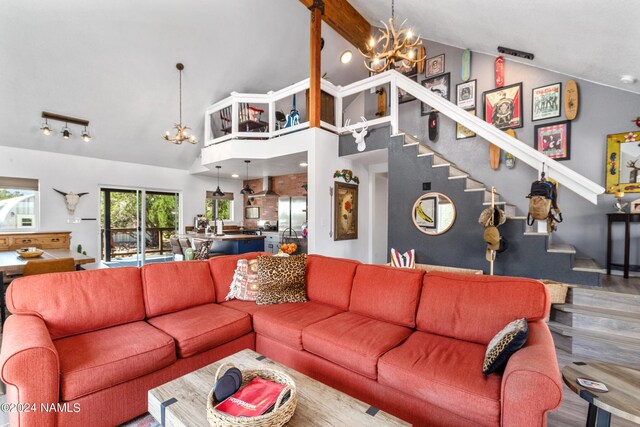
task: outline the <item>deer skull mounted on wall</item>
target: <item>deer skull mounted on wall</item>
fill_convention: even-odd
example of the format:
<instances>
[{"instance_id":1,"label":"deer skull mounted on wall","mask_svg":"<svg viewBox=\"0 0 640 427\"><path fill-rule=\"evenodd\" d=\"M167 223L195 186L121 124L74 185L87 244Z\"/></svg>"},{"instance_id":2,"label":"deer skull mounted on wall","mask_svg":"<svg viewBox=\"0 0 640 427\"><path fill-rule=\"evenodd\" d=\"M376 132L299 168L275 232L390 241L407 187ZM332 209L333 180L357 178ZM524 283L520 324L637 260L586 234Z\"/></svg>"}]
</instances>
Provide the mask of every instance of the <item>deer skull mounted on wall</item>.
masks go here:
<instances>
[{"instance_id":1,"label":"deer skull mounted on wall","mask_svg":"<svg viewBox=\"0 0 640 427\"><path fill-rule=\"evenodd\" d=\"M359 133L356 129L352 130L352 134L355 139L357 146L358 151L363 152L366 148L366 144L364 139L368 132L368 125L366 125L367 120L361 116L362 122L365 124ZM350 119L347 119L345 123L345 127L348 127L350 123Z\"/></svg>"},{"instance_id":2,"label":"deer skull mounted on wall","mask_svg":"<svg viewBox=\"0 0 640 427\"><path fill-rule=\"evenodd\" d=\"M90 193L86 192L76 194L72 192L65 193L54 188L54 192L55 191L64 196L67 209L70 216L74 216L76 207L79 201L80 197Z\"/></svg>"}]
</instances>

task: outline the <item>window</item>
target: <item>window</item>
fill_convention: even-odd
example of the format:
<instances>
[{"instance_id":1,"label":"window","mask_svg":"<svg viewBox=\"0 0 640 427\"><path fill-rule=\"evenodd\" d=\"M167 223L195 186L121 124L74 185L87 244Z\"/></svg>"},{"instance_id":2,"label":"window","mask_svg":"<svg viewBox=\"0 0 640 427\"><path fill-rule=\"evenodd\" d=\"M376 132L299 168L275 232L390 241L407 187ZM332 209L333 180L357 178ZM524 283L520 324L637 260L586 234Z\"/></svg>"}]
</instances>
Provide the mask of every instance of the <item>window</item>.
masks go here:
<instances>
[{"instance_id":1,"label":"window","mask_svg":"<svg viewBox=\"0 0 640 427\"><path fill-rule=\"evenodd\" d=\"M227 221L233 221L233 200L234 196L233 193L225 193L225 196L221 197L213 197L213 193L208 191L206 201L206 216L209 220L220 219Z\"/></svg>"},{"instance_id":2,"label":"window","mask_svg":"<svg viewBox=\"0 0 640 427\"><path fill-rule=\"evenodd\" d=\"M39 184L37 179L30 179L6 177L0 177L0 231L16 230L23 231L34 231L37 227L38 199L38 190Z\"/></svg>"}]
</instances>

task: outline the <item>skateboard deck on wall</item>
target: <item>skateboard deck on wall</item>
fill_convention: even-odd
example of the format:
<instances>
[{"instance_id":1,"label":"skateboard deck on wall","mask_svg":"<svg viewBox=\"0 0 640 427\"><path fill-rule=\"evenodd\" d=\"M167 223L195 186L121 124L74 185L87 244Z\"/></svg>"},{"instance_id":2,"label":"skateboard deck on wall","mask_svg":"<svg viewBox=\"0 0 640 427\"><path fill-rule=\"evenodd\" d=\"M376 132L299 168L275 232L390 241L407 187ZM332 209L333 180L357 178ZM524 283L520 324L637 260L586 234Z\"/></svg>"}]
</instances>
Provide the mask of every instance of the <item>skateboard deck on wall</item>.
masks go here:
<instances>
[{"instance_id":1,"label":"skateboard deck on wall","mask_svg":"<svg viewBox=\"0 0 640 427\"><path fill-rule=\"evenodd\" d=\"M417 74L421 74L425 72L426 54L426 49L425 47L421 45L418 50L417 53L416 58L424 58L425 60L418 62L417 67Z\"/></svg>"},{"instance_id":2,"label":"skateboard deck on wall","mask_svg":"<svg viewBox=\"0 0 640 427\"><path fill-rule=\"evenodd\" d=\"M378 117L385 117L387 114L387 100L386 91L384 87L382 87L375 92L378 94L378 109L376 113L374 114Z\"/></svg>"},{"instance_id":3,"label":"skateboard deck on wall","mask_svg":"<svg viewBox=\"0 0 640 427\"><path fill-rule=\"evenodd\" d=\"M433 142L434 141L435 141L438 135L438 113L435 111L433 111L429 113L428 120L428 132L429 140Z\"/></svg>"},{"instance_id":4,"label":"skateboard deck on wall","mask_svg":"<svg viewBox=\"0 0 640 427\"><path fill-rule=\"evenodd\" d=\"M511 169L515 166L515 162L516 160L514 156L509 153L505 152L504 158L505 162L505 166L510 169ZM511 136L511 137L516 138L516 134L514 130L513 129L509 129L504 132L506 133Z\"/></svg>"},{"instance_id":5,"label":"skateboard deck on wall","mask_svg":"<svg viewBox=\"0 0 640 427\"><path fill-rule=\"evenodd\" d=\"M490 166L493 170L497 170L498 169L500 164L501 150L499 147L493 144L490 144L490 150L489 148L490 158Z\"/></svg>"},{"instance_id":6,"label":"skateboard deck on wall","mask_svg":"<svg viewBox=\"0 0 640 427\"><path fill-rule=\"evenodd\" d=\"M496 88L498 88L504 86L504 57L500 56L496 58L495 63L495 84Z\"/></svg>"},{"instance_id":7,"label":"skateboard deck on wall","mask_svg":"<svg viewBox=\"0 0 640 427\"><path fill-rule=\"evenodd\" d=\"M462 53L461 79L464 83L470 79L471 61L471 52L469 49L465 49Z\"/></svg>"},{"instance_id":8,"label":"skateboard deck on wall","mask_svg":"<svg viewBox=\"0 0 640 427\"><path fill-rule=\"evenodd\" d=\"M570 80L565 83L564 100L565 115L568 120L572 120L576 118L578 112L579 102L579 93L577 84L575 80Z\"/></svg>"}]
</instances>

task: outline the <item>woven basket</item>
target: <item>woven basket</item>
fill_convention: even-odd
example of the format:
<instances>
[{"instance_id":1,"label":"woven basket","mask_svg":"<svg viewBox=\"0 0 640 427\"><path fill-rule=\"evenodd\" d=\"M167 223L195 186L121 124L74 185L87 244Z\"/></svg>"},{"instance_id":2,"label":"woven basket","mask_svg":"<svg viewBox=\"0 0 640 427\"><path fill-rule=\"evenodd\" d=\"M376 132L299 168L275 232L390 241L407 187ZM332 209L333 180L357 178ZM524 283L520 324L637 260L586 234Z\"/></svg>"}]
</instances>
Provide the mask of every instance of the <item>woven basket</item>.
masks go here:
<instances>
[{"instance_id":1,"label":"woven basket","mask_svg":"<svg viewBox=\"0 0 640 427\"><path fill-rule=\"evenodd\" d=\"M544 279L538 280L545 285L549 291L551 302L551 304L564 304L566 300L567 293L569 288L565 285L555 281Z\"/></svg>"},{"instance_id":2,"label":"woven basket","mask_svg":"<svg viewBox=\"0 0 640 427\"><path fill-rule=\"evenodd\" d=\"M261 378L285 385L277 400L274 408L270 413L254 417L237 417L215 410L214 407L221 402L216 401L213 390L209 393L207 401L207 419L212 426L219 427L279 427L287 423L291 418L295 411L297 403L297 393L295 384L291 377L284 373L279 371L269 370L242 370L242 387L257 377ZM217 369L215 377L215 382L219 379L223 372L222 371L235 366L230 363L224 363ZM289 390L291 393L290 398L284 403L280 403Z\"/></svg>"}]
</instances>

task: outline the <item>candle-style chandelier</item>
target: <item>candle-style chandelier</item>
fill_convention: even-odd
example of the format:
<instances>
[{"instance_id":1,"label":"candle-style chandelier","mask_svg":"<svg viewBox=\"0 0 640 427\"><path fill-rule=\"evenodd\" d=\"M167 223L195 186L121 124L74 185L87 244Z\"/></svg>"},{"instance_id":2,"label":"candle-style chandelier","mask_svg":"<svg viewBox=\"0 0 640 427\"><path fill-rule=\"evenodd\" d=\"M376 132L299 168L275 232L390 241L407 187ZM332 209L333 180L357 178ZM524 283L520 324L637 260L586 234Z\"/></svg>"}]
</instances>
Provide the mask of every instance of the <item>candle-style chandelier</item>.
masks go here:
<instances>
[{"instance_id":1,"label":"candle-style chandelier","mask_svg":"<svg viewBox=\"0 0 640 427\"><path fill-rule=\"evenodd\" d=\"M176 67L179 71L179 123L174 125L174 127L177 131L175 136L171 136L170 132L168 131L163 134L164 139L171 142L175 144L182 144L182 142L186 141L192 144L196 144L199 142L195 136L188 134L191 128L186 126L182 124L182 83L181 85L182 77L182 70L184 69L184 65L181 63L177 63Z\"/></svg>"},{"instance_id":2,"label":"candle-style chandelier","mask_svg":"<svg viewBox=\"0 0 640 427\"><path fill-rule=\"evenodd\" d=\"M396 68L409 69L421 61L425 59L420 48L421 42L421 37L419 34L414 40L414 35L412 30L404 27L406 18L402 23L397 30L395 27L395 19L394 0L391 1L391 16L388 26L384 21L380 21L386 29L379 28L380 33L377 39L372 36L368 44L367 52L359 51L365 58L365 67L372 72L377 73ZM377 49L381 44L381 50Z\"/></svg>"}]
</instances>

